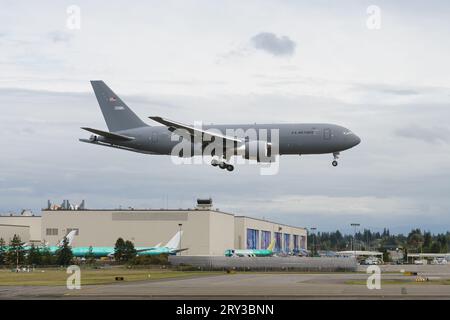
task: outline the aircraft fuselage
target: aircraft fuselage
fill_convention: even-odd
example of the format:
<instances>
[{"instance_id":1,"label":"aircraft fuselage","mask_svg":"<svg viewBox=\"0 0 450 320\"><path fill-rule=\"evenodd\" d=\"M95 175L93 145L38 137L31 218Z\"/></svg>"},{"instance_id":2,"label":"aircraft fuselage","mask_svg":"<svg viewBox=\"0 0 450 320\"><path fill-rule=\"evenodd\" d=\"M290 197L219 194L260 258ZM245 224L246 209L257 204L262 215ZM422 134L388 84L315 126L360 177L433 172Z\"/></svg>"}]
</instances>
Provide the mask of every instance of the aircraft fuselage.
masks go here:
<instances>
[{"instance_id":1,"label":"aircraft fuselage","mask_svg":"<svg viewBox=\"0 0 450 320\"><path fill-rule=\"evenodd\" d=\"M210 125L202 127L206 130L216 129L225 135L228 130L239 130L246 131L253 128L257 135L257 139L271 140L271 130L278 130L279 134L279 155L298 154L318 154L335 153L346 150L360 143L360 138L348 129L339 125L329 124L320 124L294 123L292 124L265 124L243 125ZM169 155L179 140L173 141L172 137L173 133L164 126L149 126L115 132L122 135L134 137L133 141L119 141L100 136L93 143L98 142L131 149L130 151L165 155ZM262 130L267 130L267 135L260 137Z\"/></svg>"}]
</instances>

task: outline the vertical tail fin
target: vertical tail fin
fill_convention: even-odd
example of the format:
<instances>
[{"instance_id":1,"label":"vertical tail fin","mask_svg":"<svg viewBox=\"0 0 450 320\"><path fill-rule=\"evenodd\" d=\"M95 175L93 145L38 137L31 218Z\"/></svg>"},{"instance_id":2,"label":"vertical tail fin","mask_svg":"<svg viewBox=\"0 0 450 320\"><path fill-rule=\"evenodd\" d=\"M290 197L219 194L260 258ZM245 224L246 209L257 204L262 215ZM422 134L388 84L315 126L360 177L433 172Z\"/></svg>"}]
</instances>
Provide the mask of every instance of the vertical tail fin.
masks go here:
<instances>
[{"instance_id":1,"label":"vertical tail fin","mask_svg":"<svg viewBox=\"0 0 450 320\"><path fill-rule=\"evenodd\" d=\"M102 81L98 80L99 81L90 81L103 115L109 130L109 131L113 132L146 126L148 126Z\"/></svg>"},{"instance_id":2,"label":"vertical tail fin","mask_svg":"<svg viewBox=\"0 0 450 320\"><path fill-rule=\"evenodd\" d=\"M174 249L179 249L181 240L181 237L183 233L183 231L178 231L169 241L166 245L167 248Z\"/></svg>"},{"instance_id":3,"label":"vertical tail fin","mask_svg":"<svg viewBox=\"0 0 450 320\"><path fill-rule=\"evenodd\" d=\"M62 238L58 244L59 247L63 246L64 240L67 239L67 243L70 247L71 246L74 238L76 234L77 230L71 230L63 239Z\"/></svg>"},{"instance_id":4,"label":"vertical tail fin","mask_svg":"<svg viewBox=\"0 0 450 320\"><path fill-rule=\"evenodd\" d=\"M277 240L273 239L267 248L267 250L272 251L273 251L273 250L275 246L276 241Z\"/></svg>"}]
</instances>

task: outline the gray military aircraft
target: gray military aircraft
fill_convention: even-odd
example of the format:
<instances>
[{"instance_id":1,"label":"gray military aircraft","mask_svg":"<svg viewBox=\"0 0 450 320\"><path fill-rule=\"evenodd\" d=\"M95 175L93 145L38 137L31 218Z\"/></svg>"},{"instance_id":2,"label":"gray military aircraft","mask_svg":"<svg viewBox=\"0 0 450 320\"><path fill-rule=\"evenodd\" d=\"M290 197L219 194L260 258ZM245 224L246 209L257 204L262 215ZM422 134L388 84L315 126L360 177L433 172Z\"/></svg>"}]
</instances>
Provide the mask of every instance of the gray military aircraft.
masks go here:
<instances>
[{"instance_id":1,"label":"gray military aircraft","mask_svg":"<svg viewBox=\"0 0 450 320\"><path fill-rule=\"evenodd\" d=\"M164 126L150 126L142 121L103 81L90 81L109 130L105 131L93 128L81 127L94 134L88 139L80 139L82 142L136 152L155 155L169 155L173 154L174 147L184 139L188 140L193 147L200 137L200 150L204 152L211 143L221 142L220 146L207 155L213 156L211 165L232 171L235 167L229 163L230 157L236 155L259 162L272 162L276 155L332 154L334 158L332 165L337 167L339 152L352 148L360 143L360 138L349 129L335 124L305 123L275 124L211 125L200 127L181 123L156 116L148 117ZM252 137L226 134L229 130L244 131L254 130L257 135ZM192 154L180 152L177 156L190 157L196 154L194 150ZM278 142L273 139L275 130L277 134ZM179 131L185 132L180 136ZM264 136L261 132L269 133Z\"/></svg>"}]
</instances>

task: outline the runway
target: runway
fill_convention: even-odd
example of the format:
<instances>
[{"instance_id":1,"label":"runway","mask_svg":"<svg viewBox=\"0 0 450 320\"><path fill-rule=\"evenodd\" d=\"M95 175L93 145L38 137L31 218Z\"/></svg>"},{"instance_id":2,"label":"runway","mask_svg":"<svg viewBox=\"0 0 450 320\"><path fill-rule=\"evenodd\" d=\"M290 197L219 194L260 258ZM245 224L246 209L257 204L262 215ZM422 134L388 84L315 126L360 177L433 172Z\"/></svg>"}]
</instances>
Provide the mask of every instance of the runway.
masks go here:
<instances>
[{"instance_id":1,"label":"runway","mask_svg":"<svg viewBox=\"0 0 450 320\"><path fill-rule=\"evenodd\" d=\"M382 284L381 289L369 290L365 284L369 275L364 273L324 273L316 274L306 273L302 274L288 273L248 273L228 274L179 279L134 282L84 286L79 290L69 290L62 286L56 287L26 287L0 286L0 299L202 299L347 299L450 299L450 285L438 283L450 278L450 267L445 267L432 272L422 273L434 281L419 283L415 281L416 276L406 276L399 273L388 273L382 274L382 281L392 282L388 284Z\"/></svg>"}]
</instances>

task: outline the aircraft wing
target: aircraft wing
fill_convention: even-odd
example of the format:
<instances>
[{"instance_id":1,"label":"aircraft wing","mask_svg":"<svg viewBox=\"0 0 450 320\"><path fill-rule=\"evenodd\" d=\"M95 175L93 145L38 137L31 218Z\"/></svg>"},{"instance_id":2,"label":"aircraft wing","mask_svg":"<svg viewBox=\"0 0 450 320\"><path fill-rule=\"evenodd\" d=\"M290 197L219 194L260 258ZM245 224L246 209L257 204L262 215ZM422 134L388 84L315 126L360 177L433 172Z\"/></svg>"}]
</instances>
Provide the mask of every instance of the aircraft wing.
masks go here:
<instances>
[{"instance_id":1,"label":"aircraft wing","mask_svg":"<svg viewBox=\"0 0 450 320\"><path fill-rule=\"evenodd\" d=\"M104 131L96 129L84 127L81 127L81 129L88 131L92 133L97 134L106 138L112 139L115 140L130 141L136 139L133 137L131 137L115 133L109 132Z\"/></svg>"},{"instance_id":2,"label":"aircraft wing","mask_svg":"<svg viewBox=\"0 0 450 320\"><path fill-rule=\"evenodd\" d=\"M176 253L188 250L190 248L183 248L181 249L175 249L171 250L171 252Z\"/></svg>"},{"instance_id":3,"label":"aircraft wing","mask_svg":"<svg viewBox=\"0 0 450 320\"><path fill-rule=\"evenodd\" d=\"M177 129L183 129L189 132L192 137L197 136L202 136L206 137L206 140L211 140L211 137L220 138L220 139L229 140L235 142L243 142L239 139L234 137L224 135L206 130L202 130L189 125L187 125L157 116L150 116L149 118L168 127L169 130L173 132Z\"/></svg>"}]
</instances>

